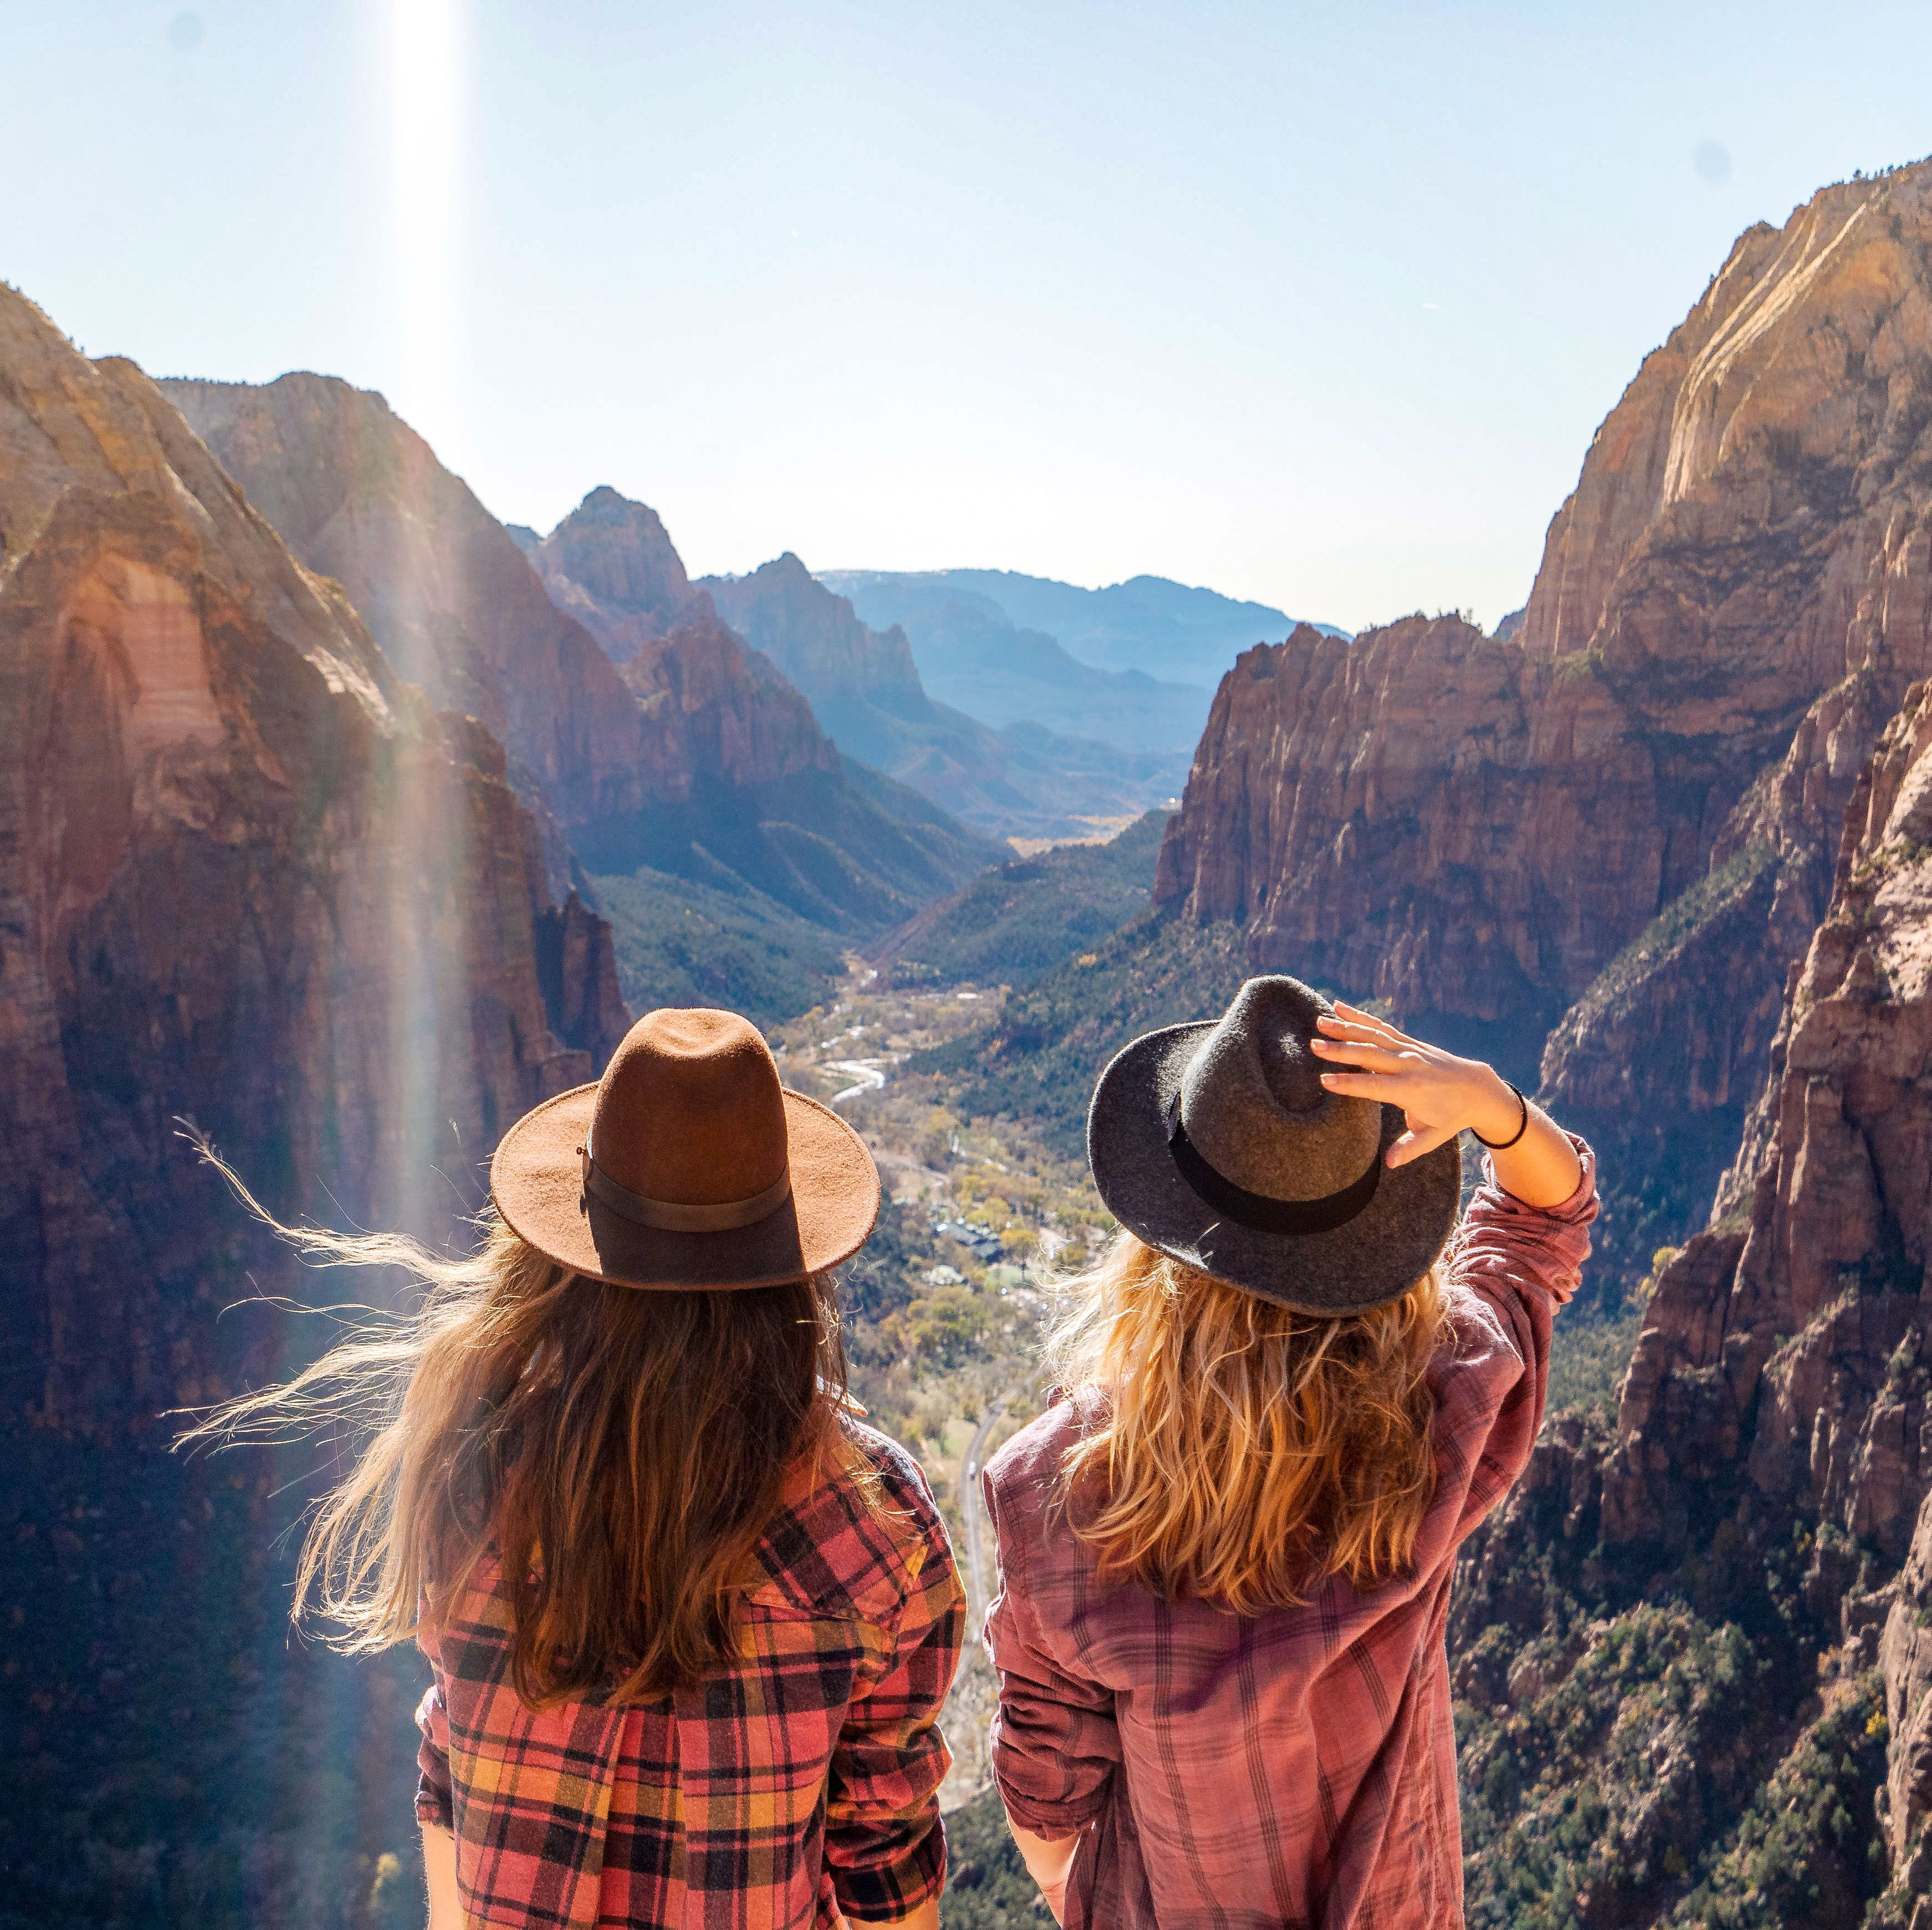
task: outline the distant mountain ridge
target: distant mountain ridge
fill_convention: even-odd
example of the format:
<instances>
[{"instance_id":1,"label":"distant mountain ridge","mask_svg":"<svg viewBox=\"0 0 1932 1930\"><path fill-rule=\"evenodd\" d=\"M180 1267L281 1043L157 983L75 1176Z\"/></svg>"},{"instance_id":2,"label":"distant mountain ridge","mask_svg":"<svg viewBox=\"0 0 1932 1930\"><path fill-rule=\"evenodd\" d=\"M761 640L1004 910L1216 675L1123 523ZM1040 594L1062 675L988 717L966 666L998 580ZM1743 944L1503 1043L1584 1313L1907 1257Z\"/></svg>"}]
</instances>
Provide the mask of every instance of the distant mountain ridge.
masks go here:
<instances>
[{"instance_id":1,"label":"distant mountain ridge","mask_svg":"<svg viewBox=\"0 0 1932 1930\"><path fill-rule=\"evenodd\" d=\"M824 572L823 580L861 602L868 596L886 594L890 587L982 596L995 606L1014 626L1050 635L1076 661L1107 671L1138 671L1158 680L1197 683L1211 689L1243 649L1288 635L1303 621L1271 606L1148 574L1096 589L1012 572L968 568L928 572L896 572L844 570ZM1316 623L1316 630L1342 637L1348 634L1333 626Z\"/></svg>"},{"instance_id":2,"label":"distant mountain ridge","mask_svg":"<svg viewBox=\"0 0 1932 1930\"><path fill-rule=\"evenodd\" d=\"M789 551L744 577L706 577L699 584L734 630L806 695L821 725L844 752L919 790L966 823L999 836L1070 839L1089 835L1095 820L1127 818L1177 794L1186 770L1184 753L1127 751L1094 738L1063 738L1034 724L1014 724L999 731L928 696L902 628L874 630L860 619L849 600L826 588Z\"/></svg>"},{"instance_id":3,"label":"distant mountain ridge","mask_svg":"<svg viewBox=\"0 0 1932 1930\"><path fill-rule=\"evenodd\" d=\"M1190 752L1206 717L1212 684L1158 680L1140 670L1103 670L1077 660L1049 633L1018 626L990 595L943 581L864 572L838 572L822 580L850 599L859 616L871 626L903 628L925 689L934 698L997 728L1023 723L1070 737L1095 739L1137 752Z\"/></svg>"}]
</instances>

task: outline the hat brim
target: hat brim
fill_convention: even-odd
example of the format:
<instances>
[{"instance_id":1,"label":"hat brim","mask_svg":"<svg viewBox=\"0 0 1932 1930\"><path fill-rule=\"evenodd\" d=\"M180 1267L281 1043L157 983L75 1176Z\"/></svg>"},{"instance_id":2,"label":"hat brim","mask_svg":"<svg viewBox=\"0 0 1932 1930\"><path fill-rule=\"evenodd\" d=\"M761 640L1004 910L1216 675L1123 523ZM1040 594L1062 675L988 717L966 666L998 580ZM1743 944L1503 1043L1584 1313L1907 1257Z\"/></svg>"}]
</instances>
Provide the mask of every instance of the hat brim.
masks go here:
<instances>
[{"instance_id":1,"label":"hat brim","mask_svg":"<svg viewBox=\"0 0 1932 1930\"><path fill-rule=\"evenodd\" d=\"M1202 1022L1165 1028L1135 1040L1107 1065L1094 1093L1088 1121L1088 1154L1097 1190L1114 1218L1148 1245L1220 1279L1299 1312L1329 1316L1356 1313L1398 1299L1421 1278L1445 1245L1455 1226L1460 1191L1460 1157L1454 1139L1408 1164L1383 1172L1370 1205L1353 1220L1328 1232L1300 1235L1261 1231L1231 1223L1190 1187L1168 1151L1168 1122L1186 1067L1215 1023ZM1401 1109L1384 1106L1379 1157L1406 1129Z\"/></svg>"},{"instance_id":2,"label":"hat brim","mask_svg":"<svg viewBox=\"0 0 1932 1930\"><path fill-rule=\"evenodd\" d=\"M853 1256L871 1235L880 1207L878 1168L860 1135L829 1108L788 1088L782 1088L792 1196L766 1217L745 1227L716 1232L676 1232L640 1225L584 1196L580 1148L587 1142L598 1088L590 1083L560 1094L524 1115L502 1139L491 1163L491 1194L500 1217L515 1234L557 1262L589 1277L642 1289L727 1290L781 1284L829 1269Z\"/></svg>"}]
</instances>

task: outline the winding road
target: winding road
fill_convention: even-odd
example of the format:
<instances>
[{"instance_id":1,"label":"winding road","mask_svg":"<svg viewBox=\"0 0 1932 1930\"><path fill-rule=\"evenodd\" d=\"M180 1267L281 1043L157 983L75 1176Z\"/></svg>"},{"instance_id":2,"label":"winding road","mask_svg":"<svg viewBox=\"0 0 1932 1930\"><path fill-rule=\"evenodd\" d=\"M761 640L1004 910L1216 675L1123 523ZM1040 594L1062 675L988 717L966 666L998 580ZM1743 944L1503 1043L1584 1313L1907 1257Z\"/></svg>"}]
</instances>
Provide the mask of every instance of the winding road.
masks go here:
<instances>
[{"instance_id":1,"label":"winding road","mask_svg":"<svg viewBox=\"0 0 1932 1930\"><path fill-rule=\"evenodd\" d=\"M853 1076L856 1082L834 1094L828 1103L836 1107L844 1101L866 1091L882 1089L886 1083L886 1074L882 1068L885 1061L873 1061L840 1060L820 1061L826 1070Z\"/></svg>"}]
</instances>

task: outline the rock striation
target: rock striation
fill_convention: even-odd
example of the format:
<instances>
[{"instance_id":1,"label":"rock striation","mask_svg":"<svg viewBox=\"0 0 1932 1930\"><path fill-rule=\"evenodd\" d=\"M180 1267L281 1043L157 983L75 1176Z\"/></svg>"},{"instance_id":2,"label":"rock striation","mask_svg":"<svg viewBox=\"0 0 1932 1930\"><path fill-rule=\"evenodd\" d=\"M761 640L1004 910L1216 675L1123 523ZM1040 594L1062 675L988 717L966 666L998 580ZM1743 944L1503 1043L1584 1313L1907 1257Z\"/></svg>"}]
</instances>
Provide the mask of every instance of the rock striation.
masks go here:
<instances>
[{"instance_id":1,"label":"rock striation","mask_svg":"<svg viewBox=\"0 0 1932 1930\"><path fill-rule=\"evenodd\" d=\"M127 362L88 362L22 296L0 290L0 1293L10 1327L9 1406L54 1430L137 1427L161 1407L205 1398L243 1364L222 1357L213 1316L260 1255L173 1122L188 1118L233 1157L271 1205L445 1234L483 1198L482 1163L502 1127L539 1097L592 1075L628 1021L614 989L608 930L579 903L550 900L535 822L509 788L504 752L481 724L444 712L395 674L339 587L300 566L158 389Z\"/></svg>"}]
</instances>

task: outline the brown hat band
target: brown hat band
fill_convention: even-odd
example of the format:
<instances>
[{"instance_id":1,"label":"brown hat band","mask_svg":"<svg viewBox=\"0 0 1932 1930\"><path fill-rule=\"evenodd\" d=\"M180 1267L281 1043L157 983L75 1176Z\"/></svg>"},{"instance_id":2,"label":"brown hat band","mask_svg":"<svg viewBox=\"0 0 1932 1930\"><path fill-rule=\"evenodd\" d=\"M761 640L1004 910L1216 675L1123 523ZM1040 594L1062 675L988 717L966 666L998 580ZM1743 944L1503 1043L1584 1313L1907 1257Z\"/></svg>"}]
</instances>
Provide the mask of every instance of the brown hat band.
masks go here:
<instances>
[{"instance_id":1,"label":"brown hat band","mask_svg":"<svg viewBox=\"0 0 1932 1930\"><path fill-rule=\"evenodd\" d=\"M584 1206L591 1197L626 1220L662 1231L692 1233L724 1232L748 1226L768 1217L790 1197L790 1177L788 1169L770 1185L744 1199L713 1203L694 1204L659 1200L634 1192L624 1187L596 1163L587 1145L578 1148L583 1162Z\"/></svg>"}]
</instances>

